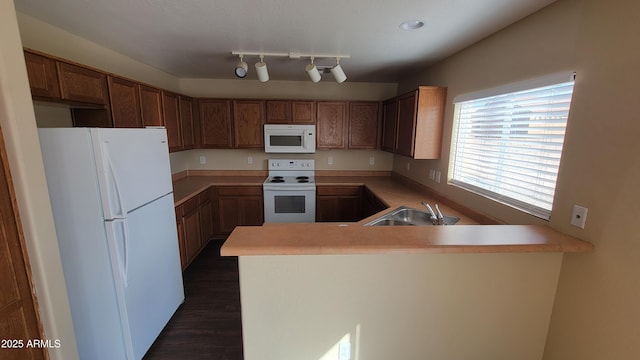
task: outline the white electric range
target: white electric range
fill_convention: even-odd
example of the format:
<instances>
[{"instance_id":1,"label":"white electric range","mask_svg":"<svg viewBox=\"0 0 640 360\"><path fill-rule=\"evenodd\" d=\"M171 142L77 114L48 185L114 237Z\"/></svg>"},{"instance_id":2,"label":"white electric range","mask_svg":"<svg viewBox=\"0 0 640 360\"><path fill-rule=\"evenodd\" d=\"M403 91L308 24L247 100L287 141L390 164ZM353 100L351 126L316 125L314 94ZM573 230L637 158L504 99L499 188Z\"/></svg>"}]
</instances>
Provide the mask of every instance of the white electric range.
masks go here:
<instances>
[{"instance_id":1,"label":"white electric range","mask_svg":"<svg viewBox=\"0 0 640 360\"><path fill-rule=\"evenodd\" d=\"M315 222L316 204L316 194L314 160L298 159L294 160L286 159L269 159L268 164L269 176L263 184L264 204L264 222Z\"/></svg>"}]
</instances>

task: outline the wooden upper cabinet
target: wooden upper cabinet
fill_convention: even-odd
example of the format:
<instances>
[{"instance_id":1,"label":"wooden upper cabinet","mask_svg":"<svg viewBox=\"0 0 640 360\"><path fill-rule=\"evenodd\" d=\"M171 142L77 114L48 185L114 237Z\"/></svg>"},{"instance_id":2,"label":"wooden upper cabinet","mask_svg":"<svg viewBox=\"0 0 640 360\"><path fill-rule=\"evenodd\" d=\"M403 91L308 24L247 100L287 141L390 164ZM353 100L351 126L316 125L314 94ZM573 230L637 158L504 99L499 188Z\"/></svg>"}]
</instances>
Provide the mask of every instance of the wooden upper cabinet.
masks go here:
<instances>
[{"instance_id":1,"label":"wooden upper cabinet","mask_svg":"<svg viewBox=\"0 0 640 360\"><path fill-rule=\"evenodd\" d=\"M234 135L235 147L240 148L259 148L263 147L264 104L264 101L258 100L235 100L233 103Z\"/></svg>"},{"instance_id":2,"label":"wooden upper cabinet","mask_svg":"<svg viewBox=\"0 0 640 360\"><path fill-rule=\"evenodd\" d=\"M397 128L397 139L395 152L401 155L412 157L414 154L414 147L416 139L415 134L417 103L417 92L411 92L413 93L406 94L398 98L397 107L398 115L397 119L398 123Z\"/></svg>"},{"instance_id":3,"label":"wooden upper cabinet","mask_svg":"<svg viewBox=\"0 0 640 360\"><path fill-rule=\"evenodd\" d=\"M162 103L162 91L152 87L140 84L139 86L140 92L141 115L142 115L143 126L164 126Z\"/></svg>"},{"instance_id":4,"label":"wooden upper cabinet","mask_svg":"<svg viewBox=\"0 0 640 360\"><path fill-rule=\"evenodd\" d=\"M195 128L194 118L193 113L193 101L191 98L180 95L179 98L179 103L180 119L182 142L182 146L183 150L193 149L196 145Z\"/></svg>"},{"instance_id":5,"label":"wooden upper cabinet","mask_svg":"<svg viewBox=\"0 0 640 360\"><path fill-rule=\"evenodd\" d=\"M108 92L106 74L86 68L58 61L57 67L60 84L61 96L62 100L67 100L104 105L108 105Z\"/></svg>"},{"instance_id":6,"label":"wooden upper cabinet","mask_svg":"<svg viewBox=\"0 0 640 360\"><path fill-rule=\"evenodd\" d=\"M30 87L32 96L56 99L60 99L60 92L58 76L55 60L48 58L44 56L25 51L24 53Z\"/></svg>"},{"instance_id":7,"label":"wooden upper cabinet","mask_svg":"<svg viewBox=\"0 0 640 360\"><path fill-rule=\"evenodd\" d=\"M392 152L417 159L439 159L441 154L443 120L447 89L442 87L423 86L412 92L397 97L395 106L396 116L395 133ZM386 101L384 111L382 146L383 150L391 151L389 148L392 142L391 138L393 126L393 109L392 101Z\"/></svg>"},{"instance_id":8,"label":"wooden upper cabinet","mask_svg":"<svg viewBox=\"0 0 640 360\"><path fill-rule=\"evenodd\" d=\"M231 107L231 100L200 99L198 102L201 142L203 148L232 148L233 144Z\"/></svg>"},{"instance_id":9,"label":"wooden upper cabinet","mask_svg":"<svg viewBox=\"0 0 640 360\"><path fill-rule=\"evenodd\" d=\"M287 100L268 100L265 102L266 112L266 124L290 124L292 117L292 107L291 101Z\"/></svg>"},{"instance_id":10,"label":"wooden upper cabinet","mask_svg":"<svg viewBox=\"0 0 640 360\"><path fill-rule=\"evenodd\" d=\"M346 148L347 142L346 143L347 115L347 102L317 102L317 139L316 144L318 149Z\"/></svg>"},{"instance_id":11,"label":"wooden upper cabinet","mask_svg":"<svg viewBox=\"0 0 640 360\"><path fill-rule=\"evenodd\" d=\"M266 114L266 124L315 124L316 120L315 107L315 101L284 100L268 100L265 102Z\"/></svg>"},{"instance_id":12,"label":"wooden upper cabinet","mask_svg":"<svg viewBox=\"0 0 640 360\"><path fill-rule=\"evenodd\" d=\"M293 100L292 103L292 118L291 120L292 124L316 124L316 111L315 107L316 103L315 101L297 101Z\"/></svg>"},{"instance_id":13,"label":"wooden upper cabinet","mask_svg":"<svg viewBox=\"0 0 640 360\"><path fill-rule=\"evenodd\" d=\"M138 84L134 82L118 77L112 76L108 76L108 85L111 108L111 114L114 128L142 128L142 120L140 107L139 92Z\"/></svg>"},{"instance_id":14,"label":"wooden upper cabinet","mask_svg":"<svg viewBox=\"0 0 640 360\"><path fill-rule=\"evenodd\" d=\"M394 152L396 144L397 122L398 111L397 104L397 99L394 99L386 101L383 104L382 130L381 139L381 149L390 152Z\"/></svg>"},{"instance_id":15,"label":"wooden upper cabinet","mask_svg":"<svg viewBox=\"0 0 640 360\"><path fill-rule=\"evenodd\" d=\"M167 133L169 152L182 150L182 143L179 108L178 95L167 91L162 91L163 116Z\"/></svg>"},{"instance_id":16,"label":"wooden upper cabinet","mask_svg":"<svg viewBox=\"0 0 640 360\"><path fill-rule=\"evenodd\" d=\"M377 149L378 131L379 107L379 102L349 102L349 142L348 147L352 149Z\"/></svg>"}]
</instances>

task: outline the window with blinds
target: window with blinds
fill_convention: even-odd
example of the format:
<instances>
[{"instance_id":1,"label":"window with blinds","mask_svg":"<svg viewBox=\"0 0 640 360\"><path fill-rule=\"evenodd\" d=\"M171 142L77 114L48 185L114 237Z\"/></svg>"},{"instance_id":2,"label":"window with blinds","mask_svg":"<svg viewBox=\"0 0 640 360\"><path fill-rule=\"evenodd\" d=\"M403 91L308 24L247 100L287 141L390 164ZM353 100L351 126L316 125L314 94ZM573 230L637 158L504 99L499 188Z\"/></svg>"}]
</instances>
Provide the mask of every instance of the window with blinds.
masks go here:
<instances>
[{"instance_id":1,"label":"window with blinds","mask_svg":"<svg viewBox=\"0 0 640 360\"><path fill-rule=\"evenodd\" d=\"M573 81L561 83L463 101L456 102L456 121L454 129L452 166L450 172L451 183L466 189L548 220L551 212L573 88Z\"/></svg>"}]
</instances>

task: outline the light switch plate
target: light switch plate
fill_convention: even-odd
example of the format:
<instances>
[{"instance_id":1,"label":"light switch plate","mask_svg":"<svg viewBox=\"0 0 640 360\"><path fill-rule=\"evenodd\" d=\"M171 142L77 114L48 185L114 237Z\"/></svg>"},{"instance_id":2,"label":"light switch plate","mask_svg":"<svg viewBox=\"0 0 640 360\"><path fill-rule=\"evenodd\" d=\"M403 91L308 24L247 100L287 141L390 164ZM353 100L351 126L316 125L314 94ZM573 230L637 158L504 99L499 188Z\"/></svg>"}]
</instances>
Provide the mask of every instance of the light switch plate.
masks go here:
<instances>
[{"instance_id":1,"label":"light switch plate","mask_svg":"<svg viewBox=\"0 0 640 360\"><path fill-rule=\"evenodd\" d=\"M333 156L328 156L327 161L328 165L332 165L334 161L334 160Z\"/></svg>"},{"instance_id":2,"label":"light switch plate","mask_svg":"<svg viewBox=\"0 0 640 360\"><path fill-rule=\"evenodd\" d=\"M435 171L434 169L430 169L429 172L429 178L430 180L434 180L435 182Z\"/></svg>"},{"instance_id":3,"label":"light switch plate","mask_svg":"<svg viewBox=\"0 0 640 360\"><path fill-rule=\"evenodd\" d=\"M572 213L571 224L577 227L584 229L586 222L588 210L588 208L577 205L574 205Z\"/></svg>"},{"instance_id":4,"label":"light switch plate","mask_svg":"<svg viewBox=\"0 0 640 360\"><path fill-rule=\"evenodd\" d=\"M435 181L436 183L440 183L441 181L441 171L436 171L435 176Z\"/></svg>"},{"instance_id":5,"label":"light switch plate","mask_svg":"<svg viewBox=\"0 0 640 360\"><path fill-rule=\"evenodd\" d=\"M251 165L252 163L253 165L253 158L252 156L248 156L247 159L247 164Z\"/></svg>"},{"instance_id":6,"label":"light switch plate","mask_svg":"<svg viewBox=\"0 0 640 360\"><path fill-rule=\"evenodd\" d=\"M199 156L199 163L202 164L206 164L206 157L204 155L200 155L202 156Z\"/></svg>"},{"instance_id":7,"label":"light switch plate","mask_svg":"<svg viewBox=\"0 0 640 360\"><path fill-rule=\"evenodd\" d=\"M374 157L370 157L369 160L369 165L373 166L374 164L375 166L375 159Z\"/></svg>"}]
</instances>

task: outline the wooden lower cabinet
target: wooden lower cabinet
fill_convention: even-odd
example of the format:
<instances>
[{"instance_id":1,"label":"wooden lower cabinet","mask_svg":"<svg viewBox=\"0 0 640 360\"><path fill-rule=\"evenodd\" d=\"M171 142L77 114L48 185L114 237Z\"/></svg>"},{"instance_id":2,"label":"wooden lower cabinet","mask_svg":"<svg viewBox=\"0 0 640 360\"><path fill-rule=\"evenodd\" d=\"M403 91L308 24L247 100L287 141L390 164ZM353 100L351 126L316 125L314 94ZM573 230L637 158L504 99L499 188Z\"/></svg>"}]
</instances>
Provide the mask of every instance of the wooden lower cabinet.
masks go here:
<instances>
[{"instance_id":1,"label":"wooden lower cabinet","mask_svg":"<svg viewBox=\"0 0 640 360\"><path fill-rule=\"evenodd\" d=\"M362 218L366 218L388 208L386 205L367 188L363 186L362 191L362 195L363 195L361 199L362 203Z\"/></svg>"},{"instance_id":2,"label":"wooden lower cabinet","mask_svg":"<svg viewBox=\"0 0 640 360\"><path fill-rule=\"evenodd\" d=\"M361 198L362 190L362 186L316 186L316 222L354 222L362 219L362 203Z\"/></svg>"},{"instance_id":3,"label":"wooden lower cabinet","mask_svg":"<svg viewBox=\"0 0 640 360\"><path fill-rule=\"evenodd\" d=\"M216 194L214 202L217 206L217 216L215 217L214 230L217 235L227 235L231 233L236 226L260 226L264 223L262 186L216 186Z\"/></svg>"},{"instance_id":4,"label":"wooden lower cabinet","mask_svg":"<svg viewBox=\"0 0 640 360\"><path fill-rule=\"evenodd\" d=\"M180 251L181 264L183 270L188 266L204 247L212 237L214 232L214 213L213 204L211 199L212 187L191 198L181 205L176 208L176 216L178 232L178 239Z\"/></svg>"},{"instance_id":5,"label":"wooden lower cabinet","mask_svg":"<svg viewBox=\"0 0 640 360\"><path fill-rule=\"evenodd\" d=\"M316 187L316 222L356 222L373 215L387 208L387 206L369 190L364 186L323 186L321 185Z\"/></svg>"}]
</instances>

